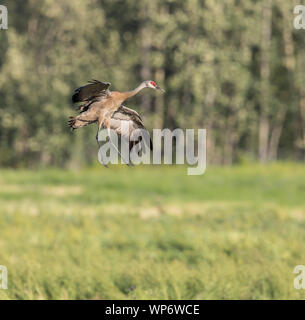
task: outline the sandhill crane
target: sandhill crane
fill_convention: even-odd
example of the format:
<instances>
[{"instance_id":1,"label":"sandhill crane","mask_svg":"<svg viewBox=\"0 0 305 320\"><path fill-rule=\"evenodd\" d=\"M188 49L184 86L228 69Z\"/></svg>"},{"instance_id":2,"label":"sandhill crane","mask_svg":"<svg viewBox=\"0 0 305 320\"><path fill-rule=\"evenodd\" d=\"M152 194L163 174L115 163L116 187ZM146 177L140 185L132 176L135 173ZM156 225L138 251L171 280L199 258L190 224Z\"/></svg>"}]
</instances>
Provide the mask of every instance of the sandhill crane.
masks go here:
<instances>
[{"instance_id":1,"label":"sandhill crane","mask_svg":"<svg viewBox=\"0 0 305 320\"><path fill-rule=\"evenodd\" d=\"M149 88L165 92L155 82L150 80L142 82L138 87L131 91L126 92L110 91L109 88L111 84L108 82L101 82L97 80L92 80L86 85L76 89L72 97L72 103L83 103L78 108L81 114L75 117L71 117L68 123L72 130L94 123L98 123L98 129L96 137L99 146L98 133L102 127L106 128L109 132L110 128L114 130L120 135L121 134L120 127L121 120L126 120L130 122L131 126L130 127L129 136L131 135L132 131L138 128L145 128L141 118L137 112L122 105L124 101L132 97L145 88ZM133 142L133 144L137 144L140 140ZM119 150L114 146L119 154L120 154ZM151 142L149 147L152 147ZM126 164L127 162L123 159Z\"/></svg>"}]
</instances>

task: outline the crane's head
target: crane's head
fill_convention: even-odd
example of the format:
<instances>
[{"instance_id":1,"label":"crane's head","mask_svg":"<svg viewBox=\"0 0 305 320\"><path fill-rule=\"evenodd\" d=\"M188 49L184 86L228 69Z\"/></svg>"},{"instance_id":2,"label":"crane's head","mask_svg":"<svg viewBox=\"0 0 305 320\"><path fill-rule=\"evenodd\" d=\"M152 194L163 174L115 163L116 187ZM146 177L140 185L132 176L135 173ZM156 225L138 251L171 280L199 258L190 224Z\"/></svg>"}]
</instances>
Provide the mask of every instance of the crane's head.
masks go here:
<instances>
[{"instance_id":1,"label":"crane's head","mask_svg":"<svg viewBox=\"0 0 305 320\"><path fill-rule=\"evenodd\" d=\"M157 90L161 90L159 91L165 92L165 90L159 87L156 83L157 82L150 80L149 80L145 81L145 83L146 87L151 88Z\"/></svg>"}]
</instances>

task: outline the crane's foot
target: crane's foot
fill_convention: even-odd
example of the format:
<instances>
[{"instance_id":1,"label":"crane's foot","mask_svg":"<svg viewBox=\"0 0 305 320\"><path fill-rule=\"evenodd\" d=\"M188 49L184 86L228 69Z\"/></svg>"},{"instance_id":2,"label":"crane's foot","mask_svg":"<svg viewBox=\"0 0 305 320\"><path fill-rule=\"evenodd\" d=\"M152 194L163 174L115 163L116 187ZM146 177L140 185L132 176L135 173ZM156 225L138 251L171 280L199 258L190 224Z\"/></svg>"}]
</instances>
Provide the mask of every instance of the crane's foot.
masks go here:
<instances>
[{"instance_id":1,"label":"crane's foot","mask_svg":"<svg viewBox=\"0 0 305 320\"><path fill-rule=\"evenodd\" d=\"M100 154L100 159L102 163L105 168L109 168L108 165L108 163L107 165L102 154Z\"/></svg>"}]
</instances>

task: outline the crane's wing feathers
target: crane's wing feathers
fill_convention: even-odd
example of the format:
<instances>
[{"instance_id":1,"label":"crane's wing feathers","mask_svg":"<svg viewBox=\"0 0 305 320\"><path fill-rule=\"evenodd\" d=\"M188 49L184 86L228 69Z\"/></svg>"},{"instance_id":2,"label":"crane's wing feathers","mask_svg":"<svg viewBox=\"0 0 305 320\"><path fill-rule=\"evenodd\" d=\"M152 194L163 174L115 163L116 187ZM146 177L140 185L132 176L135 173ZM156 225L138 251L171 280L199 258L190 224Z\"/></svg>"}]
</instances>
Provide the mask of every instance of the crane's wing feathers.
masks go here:
<instances>
[{"instance_id":1,"label":"crane's wing feathers","mask_svg":"<svg viewBox=\"0 0 305 320\"><path fill-rule=\"evenodd\" d=\"M125 106L121 106L113 113L112 117L113 119L131 121L135 123L133 124L136 124L138 128L145 128L144 125L143 121L139 114L136 111Z\"/></svg>"},{"instance_id":2,"label":"crane's wing feathers","mask_svg":"<svg viewBox=\"0 0 305 320\"><path fill-rule=\"evenodd\" d=\"M120 106L112 115L110 124L111 128L112 129L116 131L118 135L124 136L125 133L121 131L122 121L129 121L129 130L128 137L126 136L125 138L133 138L133 134L136 129L145 129L145 127L142 119L138 113L134 110L126 107L124 106ZM140 136L134 141L130 141L130 149L135 145L142 141L142 137ZM151 151L153 147L151 139L148 143ZM143 143L141 147L144 147Z\"/></svg>"},{"instance_id":3,"label":"crane's wing feathers","mask_svg":"<svg viewBox=\"0 0 305 320\"><path fill-rule=\"evenodd\" d=\"M97 80L93 80L88 82L90 83L84 86L83 86L76 89L72 97L72 102L74 103L88 101L88 102L94 100L98 97L105 96L109 94L109 88L111 84L108 82L102 82Z\"/></svg>"}]
</instances>

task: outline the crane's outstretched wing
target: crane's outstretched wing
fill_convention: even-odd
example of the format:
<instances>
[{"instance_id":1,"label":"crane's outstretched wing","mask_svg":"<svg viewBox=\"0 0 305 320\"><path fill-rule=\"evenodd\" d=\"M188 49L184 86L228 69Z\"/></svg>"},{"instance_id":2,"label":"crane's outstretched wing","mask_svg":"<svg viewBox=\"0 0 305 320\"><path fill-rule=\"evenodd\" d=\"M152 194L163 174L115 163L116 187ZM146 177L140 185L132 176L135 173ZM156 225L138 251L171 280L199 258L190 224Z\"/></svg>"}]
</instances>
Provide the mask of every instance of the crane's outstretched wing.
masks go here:
<instances>
[{"instance_id":1,"label":"crane's outstretched wing","mask_svg":"<svg viewBox=\"0 0 305 320\"><path fill-rule=\"evenodd\" d=\"M110 126L112 130L115 130L117 134L125 138L129 138L129 140L133 140L135 141L130 141L129 145L130 151L133 146L137 145L138 143L142 141L142 136L134 136L135 130L138 129L146 129L144 125L143 121L139 114L134 110L121 105L112 115L110 122ZM122 121L128 121L129 127L129 132L122 131ZM148 144L151 150L153 150L153 144L150 138ZM142 142L143 149L145 149L144 145Z\"/></svg>"},{"instance_id":2,"label":"crane's outstretched wing","mask_svg":"<svg viewBox=\"0 0 305 320\"><path fill-rule=\"evenodd\" d=\"M76 89L72 97L72 101L73 103L82 102L92 102L98 98L102 96L106 96L110 93L109 88L112 85L108 82L101 82L97 80L93 80L88 82L90 83L84 86L83 86Z\"/></svg>"}]
</instances>

